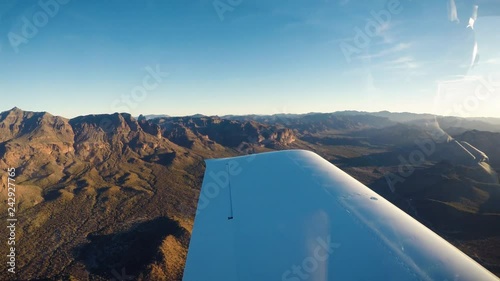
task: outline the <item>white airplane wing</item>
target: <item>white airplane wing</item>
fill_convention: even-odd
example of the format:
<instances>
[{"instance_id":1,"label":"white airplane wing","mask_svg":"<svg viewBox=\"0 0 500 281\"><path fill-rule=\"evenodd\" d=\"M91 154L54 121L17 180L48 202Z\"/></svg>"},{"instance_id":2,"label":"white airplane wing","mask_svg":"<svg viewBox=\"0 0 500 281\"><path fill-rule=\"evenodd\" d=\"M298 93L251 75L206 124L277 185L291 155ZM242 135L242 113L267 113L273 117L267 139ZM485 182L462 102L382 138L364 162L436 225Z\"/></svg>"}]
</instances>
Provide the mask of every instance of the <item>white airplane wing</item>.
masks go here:
<instances>
[{"instance_id":1,"label":"white airplane wing","mask_svg":"<svg viewBox=\"0 0 500 281\"><path fill-rule=\"evenodd\" d=\"M207 166L201 191L184 274L183 281L272 281L277 280L290 281L311 280L316 281L339 280L406 280L475 281L498 280L498 278L469 257L436 234L367 187L316 154L308 151L294 150L207 161Z\"/></svg>"}]
</instances>

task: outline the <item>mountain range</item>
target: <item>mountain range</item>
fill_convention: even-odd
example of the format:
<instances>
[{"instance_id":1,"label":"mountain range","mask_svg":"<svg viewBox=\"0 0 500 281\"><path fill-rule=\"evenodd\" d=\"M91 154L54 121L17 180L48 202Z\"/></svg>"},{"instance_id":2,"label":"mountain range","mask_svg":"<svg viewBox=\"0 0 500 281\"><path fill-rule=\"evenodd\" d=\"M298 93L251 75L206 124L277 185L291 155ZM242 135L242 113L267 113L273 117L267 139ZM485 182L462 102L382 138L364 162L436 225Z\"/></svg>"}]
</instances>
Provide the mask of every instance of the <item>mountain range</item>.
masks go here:
<instances>
[{"instance_id":1,"label":"mountain range","mask_svg":"<svg viewBox=\"0 0 500 281\"><path fill-rule=\"evenodd\" d=\"M69 120L46 112L30 112L15 108L0 113L0 169L16 168L17 238L17 279L82 280L107 280L125 275L135 280L181 280L206 159L286 149L305 149L314 151L377 192L439 234L500 277L500 187L498 174L500 170L500 119L446 117L423 114L382 112L374 113L351 111L328 113L228 116L209 116L199 115L179 117L165 115L133 117L125 113L80 116ZM7 172L1 174L2 184L0 196L7 203ZM0 267L0 279L9 278L4 262ZM1 204L0 209L1 218L6 220L7 204ZM7 256L7 247L1 247L0 255Z\"/></svg>"}]
</instances>

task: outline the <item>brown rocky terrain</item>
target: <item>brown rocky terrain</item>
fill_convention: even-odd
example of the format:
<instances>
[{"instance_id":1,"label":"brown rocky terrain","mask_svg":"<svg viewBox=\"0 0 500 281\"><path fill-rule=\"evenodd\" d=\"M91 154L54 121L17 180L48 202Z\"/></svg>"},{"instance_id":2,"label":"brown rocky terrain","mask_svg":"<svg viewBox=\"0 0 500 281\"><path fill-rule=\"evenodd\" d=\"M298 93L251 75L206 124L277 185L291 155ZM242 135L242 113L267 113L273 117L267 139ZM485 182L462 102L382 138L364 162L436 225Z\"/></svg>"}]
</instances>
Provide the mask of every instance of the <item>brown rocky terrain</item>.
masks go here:
<instances>
[{"instance_id":1,"label":"brown rocky terrain","mask_svg":"<svg viewBox=\"0 0 500 281\"><path fill-rule=\"evenodd\" d=\"M97 280L107 280L124 267L134 276L150 276L156 272L168 272L169 276L178 276L182 273L183 251L169 252L169 244L186 250L195 207L197 191L203 171L202 167L204 158L235 155L236 151L217 145L207 149L204 154L188 150L155 133L153 124L141 124L128 114L120 114L80 117L69 120L46 113L32 113L14 109L0 114L0 125L2 129L0 169L5 171L10 167L16 167L16 194L19 224L17 229L18 247L17 277L21 279L72 277L84 280L89 276ZM6 198L6 174L2 174L2 198ZM101 251L97 246L105 240L110 251ZM163 248L170 254L168 258L156 253ZM7 204L0 206L1 214L6 214ZM169 263L176 271L164 268ZM131 257L128 262L123 260L123 255ZM143 256L132 257L144 251ZM110 241L100 237L112 237Z\"/></svg>"},{"instance_id":2,"label":"brown rocky terrain","mask_svg":"<svg viewBox=\"0 0 500 281\"><path fill-rule=\"evenodd\" d=\"M243 143L247 143L256 146L266 147L270 148L285 147L294 142L296 137L291 129L270 125L261 124L254 121L244 121L228 120L217 117L180 117L178 118L163 118L150 121L151 123L158 124L161 128L163 137L167 138L172 141L184 147L189 148L196 146L202 147L211 144L217 143L224 146L231 147L237 147Z\"/></svg>"}]
</instances>

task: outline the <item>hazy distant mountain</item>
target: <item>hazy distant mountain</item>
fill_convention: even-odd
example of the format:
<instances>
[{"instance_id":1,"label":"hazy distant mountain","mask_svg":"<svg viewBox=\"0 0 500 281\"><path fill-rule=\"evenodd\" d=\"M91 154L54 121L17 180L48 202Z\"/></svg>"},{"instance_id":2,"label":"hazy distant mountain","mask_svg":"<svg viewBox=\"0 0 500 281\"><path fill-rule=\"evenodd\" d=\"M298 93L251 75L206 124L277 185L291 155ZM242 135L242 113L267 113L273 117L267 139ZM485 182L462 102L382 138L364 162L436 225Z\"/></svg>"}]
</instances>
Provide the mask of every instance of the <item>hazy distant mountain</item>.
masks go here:
<instances>
[{"instance_id":1,"label":"hazy distant mountain","mask_svg":"<svg viewBox=\"0 0 500 281\"><path fill-rule=\"evenodd\" d=\"M460 131L463 132L470 130L476 130L500 132L500 118L467 118L447 116L438 116L430 114L401 113L394 113L385 111L370 113L365 113L353 111L348 111L344 112L338 112L334 114L349 115L367 114L372 116L383 117L395 122L403 123L424 124L429 124L429 122L436 122L444 130L451 134L454 134Z\"/></svg>"},{"instance_id":2,"label":"hazy distant mountain","mask_svg":"<svg viewBox=\"0 0 500 281\"><path fill-rule=\"evenodd\" d=\"M436 115L428 114L420 114L404 112L400 113L395 113L387 111L373 112L348 111L340 111L333 114L340 115L350 116L355 115L368 115L387 118L388 119L395 122L400 122L404 123L419 120L434 119Z\"/></svg>"},{"instance_id":3,"label":"hazy distant mountain","mask_svg":"<svg viewBox=\"0 0 500 281\"><path fill-rule=\"evenodd\" d=\"M307 130L331 130L338 129L342 130L347 129L359 129L373 126L376 127L383 127L397 123L409 123L424 126L431 124L439 125L443 130L450 134L462 133L466 131L473 130L500 132L500 118L467 118L438 116L430 114L400 113L394 113L386 111L376 112L348 111L338 111L340 112L328 113L288 114L262 115L224 116L223 118L227 119L245 121L254 121L269 124L282 124L294 129ZM307 128L307 124L314 124L312 128ZM316 128L321 125L317 121L322 123L323 128Z\"/></svg>"},{"instance_id":4,"label":"hazy distant mountain","mask_svg":"<svg viewBox=\"0 0 500 281\"><path fill-rule=\"evenodd\" d=\"M159 118L165 118L170 117L169 115L161 114L156 114L142 115L142 114L136 119L141 119L145 118L147 120Z\"/></svg>"},{"instance_id":5,"label":"hazy distant mountain","mask_svg":"<svg viewBox=\"0 0 500 281\"><path fill-rule=\"evenodd\" d=\"M467 118L467 119L479 121L496 125L500 125L500 118L496 118L480 117L474 117L472 118Z\"/></svg>"},{"instance_id":6,"label":"hazy distant mountain","mask_svg":"<svg viewBox=\"0 0 500 281\"><path fill-rule=\"evenodd\" d=\"M168 118L172 117L172 116L164 114L156 114L142 115L142 114L135 119L143 119L150 120L155 119ZM185 116L188 117L193 117L195 118L206 117L206 115L200 114L193 114L195 115Z\"/></svg>"}]
</instances>

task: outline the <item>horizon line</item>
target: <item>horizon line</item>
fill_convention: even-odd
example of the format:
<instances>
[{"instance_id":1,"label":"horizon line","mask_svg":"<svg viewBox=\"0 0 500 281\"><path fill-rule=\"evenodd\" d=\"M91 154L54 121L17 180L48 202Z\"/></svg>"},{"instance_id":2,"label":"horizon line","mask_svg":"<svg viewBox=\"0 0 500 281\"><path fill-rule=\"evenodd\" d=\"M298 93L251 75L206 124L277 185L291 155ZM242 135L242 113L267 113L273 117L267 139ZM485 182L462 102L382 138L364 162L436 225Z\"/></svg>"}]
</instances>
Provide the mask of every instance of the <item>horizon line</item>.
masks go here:
<instances>
[{"instance_id":1,"label":"horizon line","mask_svg":"<svg viewBox=\"0 0 500 281\"><path fill-rule=\"evenodd\" d=\"M266 116L289 115L300 115L323 114L330 114L351 112L355 113L364 114L385 113L396 114L430 115L436 117L451 117L468 119L469 118L487 118L500 119L500 117L486 116L470 116L466 117L462 116L446 115L442 115L430 113L421 113L404 111L400 112L395 112L387 110L374 111L350 110L340 110L328 112L314 112L316 111L297 113L284 113L262 114L253 113L239 114L227 114L221 115L217 114L213 115L207 115L202 113L198 113L183 115L169 115L165 113L150 113L152 114L143 113L135 116L128 112L99 113L91 113L79 115L70 118L60 115L55 115L48 111L39 111L25 110L15 106L13 108L6 110L0 112L0 114L3 113L13 111L17 109L24 112L41 113L47 113L52 115L58 117L64 118L69 120L81 117L90 116L108 115L121 114L125 114L129 115L137 120L140 116L148 117L146 116L163 116L167 118L171 118L192 117L198 115L206 117L218 117L222 118L231 116L235 117L250 116Z\"/></svg>"}]
</instances>

